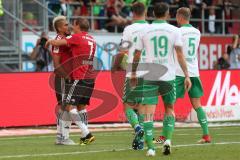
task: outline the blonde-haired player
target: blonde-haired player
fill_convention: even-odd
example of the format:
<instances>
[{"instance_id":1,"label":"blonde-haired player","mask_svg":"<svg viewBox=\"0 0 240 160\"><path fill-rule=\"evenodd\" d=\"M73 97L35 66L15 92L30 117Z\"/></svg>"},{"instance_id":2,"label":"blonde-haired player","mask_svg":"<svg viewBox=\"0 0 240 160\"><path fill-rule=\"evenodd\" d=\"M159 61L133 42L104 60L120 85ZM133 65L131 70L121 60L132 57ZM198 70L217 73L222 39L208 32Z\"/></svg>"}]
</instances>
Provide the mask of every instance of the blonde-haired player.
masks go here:
<instances>
[{"instance_id":1,"label":"blonde-haired player","mask_svg":"<svg viewBox=\"0 0 240 160\"><path fill-rule=\"evenodd\" d=\"M210 143L211 141L208 128L208 123L205 112L204 111L201 106L200 97L204 96L203 95L203 90L200 78L199 77L199 72L197 54L197 50L199 46L201 34L199 30L195 28L190 24L189 23L191 15L190 9L185 7L184 7L177 9L177 13L176 16L177 22L181 27L180 26L180 31L182 35L183 47L183 53L184 53L187 64L189 74L192 85L191 89L187 92L190 98L191 103L197 114L198 120L201 126L203 133L202 139L198 142L201 143ZM181 98L184 97L185 90L183 86L184 80L185 77L179 64L177 62L176 75L177 75L176 80L176 88L177 98Z\"/></svg>"},{"instance_id":2,"label":"blonde-haired player","mask_svg":"<svg viewBox=\"0 0 240 160\"><path fill-rule=\"evenodd\" d=\"M72 121L71 120L66 118L62 118L63 116L67 117L68 112L64 111L63 104L62 105L63 100L63 96L65 85L65 80L70 78L69 71L71 71L71 68L67 67L66 62L72 57L70 48L66 46L58 47L53 46L52 49L52 55L54 64L55 72L54 70L55 76L55 88L58 105L56 110L57 112L57 131L56 144L67 145L72 145L76 144L69 138L69 130L71 126ZM53 27L57 34L55 38L56 39L62 39L66 37L66 36L70 34L68 26L68 23L65 16L58 16L53 19Z\"/></svg>"}]
</instances>

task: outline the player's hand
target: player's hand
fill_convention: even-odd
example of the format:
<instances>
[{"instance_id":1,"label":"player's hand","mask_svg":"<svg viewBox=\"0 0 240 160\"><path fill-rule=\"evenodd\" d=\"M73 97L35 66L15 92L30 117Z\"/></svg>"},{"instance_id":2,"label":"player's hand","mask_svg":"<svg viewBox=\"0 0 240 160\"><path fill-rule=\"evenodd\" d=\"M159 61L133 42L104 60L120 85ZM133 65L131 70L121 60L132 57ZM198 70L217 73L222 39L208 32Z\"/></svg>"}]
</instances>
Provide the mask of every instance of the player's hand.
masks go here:
<instances>
[{"instance_id":1,"label":"player's hand","mask_svg":"<svg viewBox=\"0 0 240 160\"><path fill-rule=\"evenodd\" d=\"M191 77L186 77L184 82L184 86L186 91L189 91L192 86L192 84L190 78Z\"/></svg>"},{"instance_id":2,"label":"player's hand","mask_svg":"<svg viewBox=\"0 0 240 160\"><path fill-rule=\"evenodd\" d=\"M45 48L49 48L49 45L51 45L51 40L48 40L45 45Z\"/></svg>"},{"instance_id":3,"label":"player's hand","mask_svg":"<svg viewBox=\"0 0 240 160\"><path fill-rule=\"evenodd\" d=\"M138 82L137 79L137 78L135 73L132 73L130 79L130 86L131 88L135 88L136 87Z\"/></svg>"}]
</instances>

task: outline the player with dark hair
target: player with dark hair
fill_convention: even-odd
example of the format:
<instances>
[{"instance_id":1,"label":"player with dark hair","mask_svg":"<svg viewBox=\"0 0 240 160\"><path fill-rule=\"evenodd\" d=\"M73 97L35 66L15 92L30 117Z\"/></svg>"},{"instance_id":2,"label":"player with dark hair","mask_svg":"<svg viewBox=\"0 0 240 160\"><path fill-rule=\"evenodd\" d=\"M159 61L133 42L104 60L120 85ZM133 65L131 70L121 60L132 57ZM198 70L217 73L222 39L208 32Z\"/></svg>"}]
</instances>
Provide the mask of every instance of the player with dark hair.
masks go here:
<instances>
[{"instance_id":1,"label":"player with dark hair","mask_svg":"<svg viewBox=\"0 0 240 160\"><path fill-rule=\"evenodd\" d=\"M184 82L184 86L186 90L190 89L191 83L183 53L182 52L182 44L181 35L178 28L172 25L168 24L166 20L168 19L169 15L169 6L165 3L159 3L154 6L154 13L156 20L148 27L144 29L140 35L140 41L137 42L136 48L133 65L133 71L131 75L131 80L133 84L136 78L136 71L139 61L141 57L141 52L144 48L146 51L146 56L150 63L163 65L167 68L167 72L161 77L154 81L158 82L162 81L171 86L171 90L167 93L161 96L164 103L165 112L163 124L167 127L163 128L163 132L166 137L166 141L164 143L162 152L165 156L171 153L171 141L175 123L175 116L173 107L176 100L176 93L175 80L176 76L175 61L175 52L181 67L185 76ZM148 151L148 155L155 156L155 148L152 140L153 136L153 117L158 99L158 94L163 89L160 85L155 87L156 91L152 88L155 95L152 99L152 105L146 110L145 115L149 115L144 119L144 131L146 127L147 133L145 134L149 137L147 139Z\"/></svg>"},{"instance_id":2,"label":"player with dark hair","mask_svg":"<svg viewBox=\"0 0 240 160\"><path fill-rule=\"evenodd\" d=\"M142 103L146 104L147 103L147 99L146 97L144 102L142 97L137 97L133 90L131 88L129 79L131 74L132 73L127 70L126 78L124 86L124 90L123 101L125 110L125 114L128 120L135 132L135 136L133 141L132 144L132 148L135 150L139 150L143 149L144 145L144 139L143 137L144 133L143 126L144 116L141 112L139 108L139 104ZM127 59L127 63L132 63L134 55L135 47L136 42L140 40L136 38L138 37L138 35L144 28L148 27L149 24L145 21L145 7L143 3L137 2L132 5L133 20L133 24L130 25L125 28L123 32L121 43L121 48L119 54L117 55L113 69L117 68L118 64L116 64L120 62L124 59ZM129 47L128 49L125 45L130 43L131 45L130 49ZM143 52L142 59L143 60L144 58L144 54ZM139 74L136 76L140 77L140 73L136 73ZM139 62L142 63L143 61ZM128 58L123 58L126 57ZM139 85L138 88L140 87ZM133 95L135 96L130 96Z\"/></svg>"}]
</instances>

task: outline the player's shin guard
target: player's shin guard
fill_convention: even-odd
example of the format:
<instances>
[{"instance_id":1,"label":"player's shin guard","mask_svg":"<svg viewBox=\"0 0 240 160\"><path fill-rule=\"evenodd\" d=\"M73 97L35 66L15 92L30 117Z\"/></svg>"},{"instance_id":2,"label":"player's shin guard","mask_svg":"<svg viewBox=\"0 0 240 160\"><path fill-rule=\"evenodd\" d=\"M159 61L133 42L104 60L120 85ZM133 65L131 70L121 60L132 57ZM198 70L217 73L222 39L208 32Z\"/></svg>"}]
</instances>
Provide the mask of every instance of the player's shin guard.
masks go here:
<instances>
[{"instance_id":1,"label":"player's shin guard","mask_svg":"<svg viewBox=\"0 0 240 160\"><path fill-rule=\"evenodd\" d=\"M199 107L194 110L198 113L197 114L198 120L201 126L203 133L203 135L208 135L209 133L208 127L208 123L205 112L204 111L202 107Z\"/></svg>"},{"instance_id":2,"label":"player's shin guard","mask_svg":"<svg viewBox=\"0 0 240 160\"><path fill-rule=\"evenodd\" d=\"M163 124L163 129L162 136L163 136L167 139L171 140L172 139L172 135L174 131L175 123L175 117L172 115L168 115L170 116L165 115L164 117Z\"/></svg>"},{"instance_id":3,"label":"player's shin guard","mask_svg":"<svg viewBox=\"0 0 240 160\"><path fill-rule=\"evenodd\" d=\"M90 133L86 125L82 122L77 110L78 109L73 108L75 109L73 109L69 112L71 117L72 121L74 121L76 125L80 128L82 133L82 137L85 137Z\"/></svg>"},{"instance_id":4,"label":"player's shin guard","mask_svg":"<svg viewBox=\"0 0 240 160\"><path fill-rule=\"evenodd\" d=\"M147 145L148 149L152 149L155 150L155 147L153 141L152 142L153 136L153 121L146 121L148 122L144 122L144 129L145 141Z\"/></svg>"},{"instance_id":5,"label":"player's shin guard","mask_svg":"<svg viewBox=\"0 0 240 160\"><path fill-rule=\"evenodd\" d=\"M134 111L132 108L128 108L125 110L125 114L129 122L134 129L139 125L138 116Z\"/></svg>"},{"instance_id":6,"label":"player's shin guard","mask_svg":"<svg viewBox=\"0 0 240 160\"><path fill-rule=\"evenodd\" d=\"M85 108L84 110L78 111L78 113L82 121L85 125L88 125L88 122L87 111Z\"/></svg>"}]
</instances>

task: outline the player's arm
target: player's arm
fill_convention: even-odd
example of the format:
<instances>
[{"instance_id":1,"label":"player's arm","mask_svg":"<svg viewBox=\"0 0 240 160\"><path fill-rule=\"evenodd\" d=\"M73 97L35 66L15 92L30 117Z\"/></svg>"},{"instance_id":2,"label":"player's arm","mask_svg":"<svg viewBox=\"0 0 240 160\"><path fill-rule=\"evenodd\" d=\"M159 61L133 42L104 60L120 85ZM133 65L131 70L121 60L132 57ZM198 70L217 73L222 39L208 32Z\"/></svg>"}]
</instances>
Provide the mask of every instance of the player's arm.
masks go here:
<instances>
[{"instance_id":1,"label":"player's arm","mask_svg":"<svg viewBox=\"0 0 240 160\"><path fill-rule=\"evenodd\" d=\"M119 51L117 55L115 55L114 63L112 67L112 70L113 72L119 69L120 67L121 62L122 62L125 55L125 54L129 53L125 51Z\"/></svg>"},{"instance_id":2,"label":"player's arm","mask_svg":"<svg viewBox=\"0 0 240 160\"><path fill-rule=\"evenodd\" d=\"M112 67L112 70L113 72L119 69L120 67L121 62L122 62L125 55L128 55L129 47L127 48L124 46L126 41L129 45L130 40L129 37L130 39L129 35L130 36L126 27L123 32L122 39L121 37L121 42L119 46L120 46L119 49L118 54L115 55L114 63Z\"/></svg>"},{"instance_id":3,"label":"player's arm","mask_svg":"<svg viewBox=\"0 0 240 160\"><path fill-rule=\"evenodd\" d=\"M137 78L136 73L139 62L141 58L141 51L139 50L135 50L133 59L132 68L131 76L130 81L131 87L135 87L137 84Z\"/></svg>"},{"instance_id":4,"label":"player's arm","mask_svg":"<svg viewBox=\"0 0 240 160\"><path fill-rule=\"evenodd\" d=\"M134 55L132 66L132 74L136 75L136 71L140 60L141 58L141 51L139 50L135 50Z\"/></svg>"},{"instance_id":5,"label":"player's arm","mask_svg":"<svg viewBox=\"0 0 240 160\"><path fill-rule=\"evenodd\" d=\"M185 89L188 91L191 87L192 84L191 83L188 71L187 66L184 55L182 49L182 47L180 46L175 46L175 49L177 56L178 61L183 72L185 76Z\"/></svg>"},{"instance_id":6,"label":"player's arm","mask_svg":"<svg viewBox=\"0 0 240 160\"><path fill-rule=\"evenodd\" d=\"M185 83L184 81L185 90L190 90L192 84L191 83L188 71L187 66L185 59L185 57L183 53L182 46L183 46L183 42L181 32L178 28L178 30L176 30L175 35L174 47L176 52L178 61L181 68L185 76Z\"/></svg>"},{"instance_id":7,"label":"player's arm","mask_svg":"<svg viewBox=\"0 0 240 160\"><path fill-rule=\"evenodd\" d=\"M67 41L64 39L60 39L62 40L48 40L46 43L45 47L48 48L49 45L56 46L60 46L67 45Z\"/></svg>"},{"instance_id":8,"label":"player's arm","mask_svg":"<svg viewBox=\"0 0 240 160\"><path fill-rule=\"evenodd\" d=\"M141 53L144 48L143 37L144 37L144 33L141 33L138 35L137 36L138 41L135 44L135 48L136 48L133 54L134 58L133 56L133 62L131 68L132 66L130 84L133 88L134 87L137 85L137 78L136 74L137 68L141 58Z\"/></svg>"},{"instance_id":9,"label":"player's arm","mask_svg":"<svg viewBox=\"0 0 240 160\"><path fill-rule=\"evenodd\" d=\"M70 78L68 74L65 70L64 67L64 63L63 66L60 62L61 60L61 56L54 54L52 54L53 61L54 65L54 72L55 74L61 76L59 77L63 77L67 79L71 79Z\"/></svg>"},{"instance_id":10,"label":"player's arm","mask_svg":"<svg viewBox=\"0 0 240 160\"><path fill-rule=\"evenodd\" d=\"M237 48L238 44L239 35L238 37L238 35L234 35L233 38L233 47L232 45L233 49Z\"/></svg>"}]
</instances>

